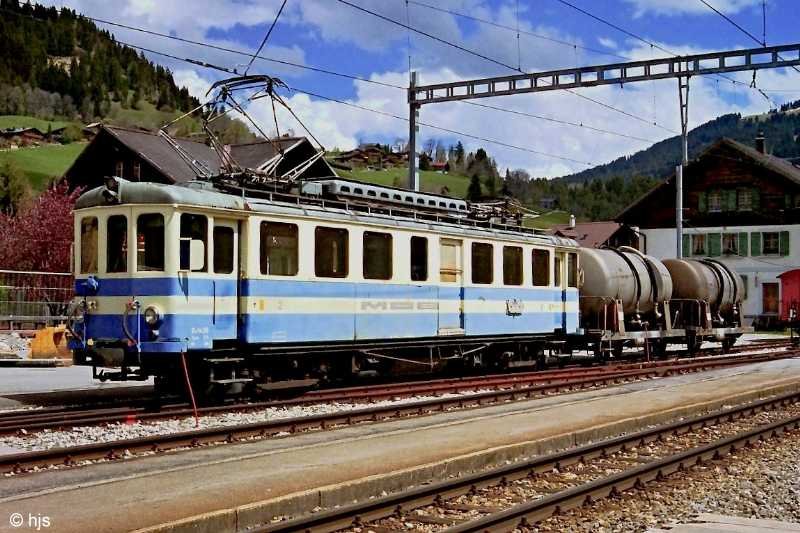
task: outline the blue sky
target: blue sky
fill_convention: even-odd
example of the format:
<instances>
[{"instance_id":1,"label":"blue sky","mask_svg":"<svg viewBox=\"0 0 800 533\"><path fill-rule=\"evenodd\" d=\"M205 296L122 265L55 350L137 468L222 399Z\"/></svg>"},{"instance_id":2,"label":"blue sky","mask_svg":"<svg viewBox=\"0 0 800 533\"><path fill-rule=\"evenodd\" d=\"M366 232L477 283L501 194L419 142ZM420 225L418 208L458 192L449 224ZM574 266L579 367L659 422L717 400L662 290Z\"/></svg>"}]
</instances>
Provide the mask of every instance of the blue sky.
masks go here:
<instances>
[{"instance_id":1,"label":"blue sky","mask_svg":"<svg viewBox=\"0 0 800 533\"><path fill-rule=\"evenodd\" d=\"M421 120L446 128L558 156L550 157L464 138L468 150L484 145L501 167L524 168L536 176L556 176L586 168L585 164L599 164L640 150L678 130L677 87L674 79L615 87L584 88L580 93L636 116L638 120L567 93L524 95L480 101L492 105L618 132L641 140L455 103L423 107ZM517 47L516 32L454 15L403 0L347 0L361 6L420 29L526 71L615 62L622 56L639 59L666 56L663 52L554 0L418 0L422 3L523 30ZM334 0L290 0L262 55L404 86L408 79L409 32ZM87 15L224 46L255 51L282 0L65 0L49 3L71 7ZM757 46L751 39L697 0L568 0L572 4L678 54ZM350 148L362 141L401 142L407 137L407 123L296 93L287 93L286 100L326 147ZM292 86L397 115L407 115L406 96L402 90L325 75L257 60L250 72L277 75ZM411 64L425 83L513 73L508 69L413 33L410 37ZM711 78L692 80L690 125L697 125L723 113L761 114L770 109L770 103L749 87ZM230 67L247 62L247 58L117 28L108 27L120 40L162 51ZM796 0L767 0L766 5L766 38L769 45L800 41L800 6ZM707 0L758 38L762 36L762 0ZM800 98L800 74L790 70L758 73L757 82L776 104ZM219 73L153 55L153 59L172 68L178 82L200 97ZM250 107L253 115L266 125L271 124L271 112L263 101ZM455 142L457 136L423 127L421 138ZM303 131L289 116L281 116L281 128ZM753 75L745 73L735 77L749 84ZM547 36L552 41L523 33Z\"/></svg>"}]
</instances>

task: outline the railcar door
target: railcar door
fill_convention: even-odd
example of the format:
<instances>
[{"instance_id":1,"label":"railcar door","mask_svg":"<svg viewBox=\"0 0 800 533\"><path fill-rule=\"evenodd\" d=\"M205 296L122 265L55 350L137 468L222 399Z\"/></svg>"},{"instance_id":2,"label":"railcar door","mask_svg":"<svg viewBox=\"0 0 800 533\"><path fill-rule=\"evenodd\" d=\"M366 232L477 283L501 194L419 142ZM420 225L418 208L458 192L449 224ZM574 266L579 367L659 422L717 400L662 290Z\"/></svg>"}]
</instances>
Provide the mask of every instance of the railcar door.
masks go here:
<instances>
[{"instance_id":1,"label":"railcar door","mask_svg":"<svg viewBox=\"0 0 800 533\"><path fill-rule=\"evenodd\" d=\"M455 335L464 334L464 296L463 273L463 241L451 239L440 239L440 274L439 297L439 318L438 331L439 335Z\"/></svg>"},{"instance_id":2,"label":"railcar door","mask_svg":"<svg viewBox=\"0 0 800 533\"><path fill-rule=\"evenodd\" d=\"M211 285L212 307L212 338L216 341L236 340L238 336L238 321L239 251L239 222L234 220L214 218L211 239L212 252Z\"/></svg>"}]
</instances>

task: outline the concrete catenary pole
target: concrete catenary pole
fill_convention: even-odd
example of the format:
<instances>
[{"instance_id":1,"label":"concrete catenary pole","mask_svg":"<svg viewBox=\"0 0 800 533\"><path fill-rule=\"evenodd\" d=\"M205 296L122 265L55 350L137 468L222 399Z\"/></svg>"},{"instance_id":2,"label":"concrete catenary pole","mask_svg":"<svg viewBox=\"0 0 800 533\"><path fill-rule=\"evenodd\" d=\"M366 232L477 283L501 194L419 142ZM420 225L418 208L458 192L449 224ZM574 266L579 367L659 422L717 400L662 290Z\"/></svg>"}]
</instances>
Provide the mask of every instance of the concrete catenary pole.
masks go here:
<instances>
[{"instance_id":1,"label":"concrete catenary pole","mask_svg":"<svg viewBox=\"0 0 800 533\"><path fill-rule=\"evenodd\" d=\"M681 143L682 155L681 164L676 167L676 258L682 258L683 254L683 184L684 170L688 164L688 116L689 94L689 76L678 78L681 128Z\"/></svg>"},{"instance_id":2,"label":"concrete catenary pole","mask_svg":"<svg viewBox=\"0 0 800 533\"><path fill-rule=\"evenodd\" d=\"M415 191L419 191L419 176L417 170L417 156L416 145L417 121L420 105L415 102L415 93L414 89L417 83L417 72L413 70L410 74L409 91L409 117L408 168L408 188Z\"/></svg>"}]
</instances>

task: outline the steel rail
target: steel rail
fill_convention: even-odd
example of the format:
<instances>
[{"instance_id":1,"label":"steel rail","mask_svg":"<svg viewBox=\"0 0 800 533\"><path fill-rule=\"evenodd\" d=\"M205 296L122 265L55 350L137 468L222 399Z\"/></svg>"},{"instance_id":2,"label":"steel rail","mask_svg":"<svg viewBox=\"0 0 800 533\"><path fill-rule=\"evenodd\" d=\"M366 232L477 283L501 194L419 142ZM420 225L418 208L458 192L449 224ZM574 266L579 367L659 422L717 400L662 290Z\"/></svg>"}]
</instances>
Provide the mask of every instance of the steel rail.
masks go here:
<instances>
[{"instance_id":1,"label":"steel rail","mask_svg":"<svg viewBox=\"0 0 800 533\"><path fill-rule=\"evenodd\" d=\"M309 514L296 518L252 528L247 531L262 533L305 532L331 532L352 527L361 527L370 522L471 493L479 489L523 478L659 440L662 436L682 434L711 425L734 421L779 406L784 406L800 402L800 392L794 392L647 429L477 473L342 507ZM785 426L797 426L800 422L800 415L713 443L646 464L624 473L576 487L481 519L459 525L447 531L461 531L458 527L464 527L463 531L483 531L510 530L526 516L539 516L539 509L548 509L541 516L588 502L587 498L634 486L637 479L643 482L674 471L698 459L710 458L743 442L748 442L759 435L770 434Z\"/></svg>"},{"instance_id":2,"label":"steel rail","mask_svg":"<svg viewBox=\"0 0 800 533\"><path fill-rule=\"evenodd\" d=\"M496 375L478 378L460 378L452 380L441 380L315 391L295 399L208 407L198 410L203 416L237 411L244 412L270 408L284 408L311 405L329 402L369 402L421 395L438 395L448 393L475 392L462 398L473 398L490 403L501 401L527 399L537 396L589 388L627 380L667 376L675 373L692 372L794 357L800 355L800 349L777 354L759 354L743 356L711 357L687 362L661 361L577 370L552 371L548 374L536 373ZM144 408L131 409L121 408L81 411L61 411L9 413L0 417L0 436L50 429L55 430L84 425L145 422L192 416L194 411L183 405L177 405L163 411L149 411ZM517 391L515 395L497 394ZM413 405L424 405L424 401ZM429 400L435 403L440 399Z\"/></svg>"}]
</instances>

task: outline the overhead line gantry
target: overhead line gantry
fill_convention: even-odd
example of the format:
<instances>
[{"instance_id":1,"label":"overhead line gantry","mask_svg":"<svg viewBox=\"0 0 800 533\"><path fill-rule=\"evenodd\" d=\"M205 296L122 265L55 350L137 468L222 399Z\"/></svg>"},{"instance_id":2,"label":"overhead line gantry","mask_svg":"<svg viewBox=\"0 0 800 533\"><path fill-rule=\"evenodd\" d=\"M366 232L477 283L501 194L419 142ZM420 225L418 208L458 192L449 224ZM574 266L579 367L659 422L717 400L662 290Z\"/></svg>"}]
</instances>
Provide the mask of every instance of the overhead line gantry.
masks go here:
<instances>
[{"instance_id":1,"label":"overhead line gantry","mask_svg":"<svg viewBox=\"0 0 800 533\"><path fill-rule=\"evenodd\" d=\"M419 185L416 157L416 132L420 108L424 105L447 102L609 85L623 85L627 83L666 79L678 79L681 131L682 163L676 168L676 204L677 258L682 256L682 187L683 169L688 163L689 79L694 76L794 67L800 65L800 44L783 45L734 50L647 60L634 61L509 75L427 85L417 85L417 72L412 72L408 92L409 116L409 187L418 191Z\"/></svg>"}]
</instances>

